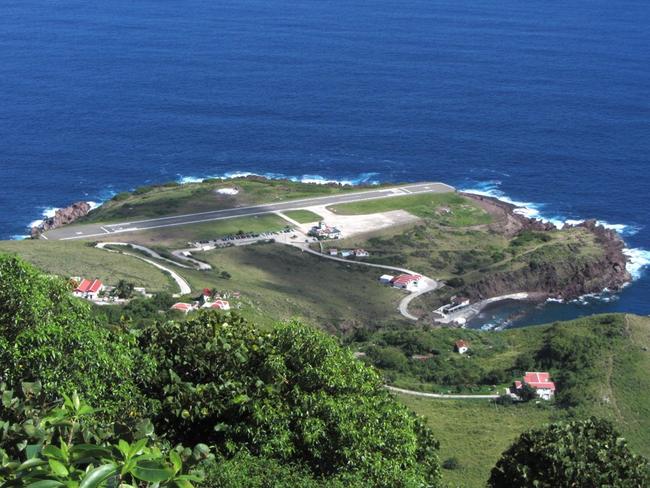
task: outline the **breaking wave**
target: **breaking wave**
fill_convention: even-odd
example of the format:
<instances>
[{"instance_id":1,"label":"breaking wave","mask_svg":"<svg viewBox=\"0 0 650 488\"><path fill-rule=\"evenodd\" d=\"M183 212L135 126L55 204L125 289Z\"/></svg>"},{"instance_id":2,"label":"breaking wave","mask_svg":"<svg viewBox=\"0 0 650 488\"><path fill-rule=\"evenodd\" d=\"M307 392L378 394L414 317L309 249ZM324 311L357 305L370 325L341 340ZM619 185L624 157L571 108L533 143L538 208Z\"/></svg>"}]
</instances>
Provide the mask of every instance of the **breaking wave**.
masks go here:
<instances>
[{"instance_id":1,"label":"breaking wave","mask_svg":"<svg viewBox=\"0 0 650 488\"><path fill-rule=\"evenodd\" d=\"M528 217L551 223L561 229L565 224L570 225L576 225L585 221L585 220L567 218L561 215L555 215L549 216L544 214L544 205L536 203L515 200L509 197L499 188L502 182L498 180L492 180L480 183L470 188L462 188L462 191L469 193L496 198L500 200L515 206L515 213ZM639 248L626 248L623 252L628 258L626 268L635 280L639 279L642 275L644 271L650 264L650 251ZM636 234L641 228L635 225L619 224L614 224L601 220L597 220L598 224L615 231L624 237Z\"/></svg>"},{"instance_id":2,"label":"breaking wave","mask_svg":"<svg viewBox=\"0 0 650 488\"><path fill-rule=\"evenodd\" d=\"M353 177L338 179L324 177L320 175L308 174L298 176L294 176L277 173L258 173L246 171L236 171L234 172L228 172L221 174L200 177L196 176L185 176L179 175L177 181L182 184L195 183L199 183L211 179L230 179L254 176L264 177L270 179L285 179L296 182L320 184L329 184L334 183L353 186L363 184L379 184L377 177L380 173L372 172L362 173Z\"/></svg>"}]
</instances>

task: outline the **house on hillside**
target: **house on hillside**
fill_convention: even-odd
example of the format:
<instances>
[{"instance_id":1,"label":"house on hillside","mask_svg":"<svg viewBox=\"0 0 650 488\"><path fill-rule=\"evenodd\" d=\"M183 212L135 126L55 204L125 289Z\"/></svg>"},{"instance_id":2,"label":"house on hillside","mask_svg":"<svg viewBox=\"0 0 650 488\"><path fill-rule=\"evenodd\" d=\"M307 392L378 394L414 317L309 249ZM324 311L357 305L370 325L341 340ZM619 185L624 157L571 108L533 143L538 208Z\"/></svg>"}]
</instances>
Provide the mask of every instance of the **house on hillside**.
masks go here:
<instances>
[{"instance_id":1,"label":"house on hillside","mask_svg":"<svg viewBox=\"0 0 650 488\"><path fill-rule=\"evenodd\" d=\"M370 253L363 249L355 249L354 252L355 257L359 258L368 257L369 257Z\"/></svg>"},{"instance_id":2,"label":"house on hillside","mask_svg":"<svg viewBox=\"0 0 650 488\"><path fill-rule=\"evenodd\" d=\"M332 256L337 256L338 254L338 249L336 248L330 248L329 251L329 255Z\"/></svg>"},{"instance_id":3,"label":"house on hillside","mask_svg":"<svg viewBox=\"0 0 650 488\"><path fill-rule=\"evenodd\" d=\"M392 286L397 288L404 289L410 291L414 291L418 289L420 281L423 276L416 274L402 274L393 278L391 282L390 282Z\"/></svg>"},{"instance_id":4,"label":"house on hillside","mask_svg":"<svg viewBox=\"0 0 650 488\"><path fill-rule=\"evenodd\" d=\"M86 299L91 300L98 300L100 292L104 289L104 285L101 281L97 279L91 280L86 279L82 279L78 285L73 291L73 295L77 297Z\"/></svg>"},{"instance_id":5,"label":"house on hillside","mask_svg":"<svg viewBox=\"0 0 650 488\"><path fill-rule=\"evenodd\" d=\"M550 374L547 372L526 372L523 381L514 381L514 391L510 392L515 394L523 388L524 384L529 386L535 390L538 397L544 400L549 400L553 397L556 388L554 382L550 380Z\"/></svg>"},{"instance_id":6,"label":"house on hillside","mask_svg":"<svg viewBox=\"0 0 650 488\"><path fill-rule=\"evenodd\" d=\"M341 250L340 253L341 257L342 257L346 258L351 256L353 253L353 251L351 250Z\"/></svg>"},{"instance_id":7,"label":"house on hillside","mask_svg":"<svg viewBox=\"0 0 650 488\"><path fill-rule=\"evenodd\" d=\"M187 303L179 302L174 304L173 304L170 309L173 310L179 311L186 314L195 309L194 305Z\"/></svg>"},{"instance_id":8,"label":"house on hillside","mask_svg":"<svg viewBox=\"0 0 650 488\"><path fill-rule=\"evenodd\" d=\"M231 309L229 301L220 299L218 299L209 305L210 310L211 309L216 310L221 310L226 311Z\"/></svg>"},{"instance_id":9,"label":"house on hillside","mask_svg":"<svg viewBox=\"0 0 650 488\"><path fill-rule=\"evenodd\" d=\"M454 346L454 350L460 354L465 354L469 349L469 344L467 343L463 340L457 340Z\"/></svg>"}]
</instances>

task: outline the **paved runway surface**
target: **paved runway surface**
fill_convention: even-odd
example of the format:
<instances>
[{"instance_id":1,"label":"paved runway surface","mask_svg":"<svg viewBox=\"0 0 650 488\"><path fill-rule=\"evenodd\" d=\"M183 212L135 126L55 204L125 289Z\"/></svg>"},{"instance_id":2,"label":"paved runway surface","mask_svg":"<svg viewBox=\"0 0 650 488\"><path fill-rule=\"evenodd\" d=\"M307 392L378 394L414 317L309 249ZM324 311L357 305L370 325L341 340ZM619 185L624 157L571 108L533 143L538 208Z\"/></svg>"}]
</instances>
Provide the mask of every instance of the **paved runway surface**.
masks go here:
<instances>
[{"instance_id":1,"label":"paved runway surface","mask_svg":"<svg viewBox=\"0 0 650 488\"><path fill-rule=\"evenodd\" d=\"M46 232L42 237L46 239L59 240L79 239L99 237L105 237L109 234L134 232L143 230L200 223L230 218L264 214L280 211L285 211L304 208L316 205L330 205L412 194L429 193L442 193L454 191L454 187L441 183L419 183L405 186L320 197L229 209L135 221L111 224L92 224L68 226Z\"/></svg>"}]
</instances>

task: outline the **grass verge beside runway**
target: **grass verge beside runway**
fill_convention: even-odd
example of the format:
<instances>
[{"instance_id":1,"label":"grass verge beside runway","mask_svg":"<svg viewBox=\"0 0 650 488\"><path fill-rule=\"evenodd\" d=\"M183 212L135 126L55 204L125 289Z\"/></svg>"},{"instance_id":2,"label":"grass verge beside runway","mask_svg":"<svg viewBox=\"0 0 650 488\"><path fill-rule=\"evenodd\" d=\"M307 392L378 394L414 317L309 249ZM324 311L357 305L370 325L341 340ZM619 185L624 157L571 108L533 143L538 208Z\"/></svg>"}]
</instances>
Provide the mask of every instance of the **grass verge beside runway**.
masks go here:
<instances>
[{"instance_id":1,"label":"grass verge beside runway","mask_svg":"<svg viewBox=\"0 0 650 488\"><path fill-rule=\"evenodd\" d=\"M435 220L438 224L453 227L462 227L490 223L491 219L489 214L472 201L456 193L451 192L447 193L430 193L399 196L382 199L376 199L336 205L327 208L333 212L343 215L369 214L396 210L404 210L418 217Z\"/></svg>"},{"instance_id":2,"label":"grass verge beside runway","mask_svg":"<svg viewBox=\"0 0 650 488\"><path fill-rule=\"evenodd\" d=\"M24 241L0 241L0 251L18 255L33 264L47 273L59 275L63 277L78 276L89 278L98 278L110 285L115 285L121 278L138 286L142 286L153 292L164 291L175 293L178 289L169 276L152 266L136 258L112 253L93 247L89 242L71 242L36 240Z\"/></svg>"},{"instance_id":3,"label":"grass verge beside runway","mask_svg":"<svg viewBox=\"0 0 650 488\"><path fill-rule=\"evenodd\" d=\"M281 212L286 216L302 224L316 222L322 220L322 216L308 210L304 210L293 210Z\"/></svg>"}]
</instances>

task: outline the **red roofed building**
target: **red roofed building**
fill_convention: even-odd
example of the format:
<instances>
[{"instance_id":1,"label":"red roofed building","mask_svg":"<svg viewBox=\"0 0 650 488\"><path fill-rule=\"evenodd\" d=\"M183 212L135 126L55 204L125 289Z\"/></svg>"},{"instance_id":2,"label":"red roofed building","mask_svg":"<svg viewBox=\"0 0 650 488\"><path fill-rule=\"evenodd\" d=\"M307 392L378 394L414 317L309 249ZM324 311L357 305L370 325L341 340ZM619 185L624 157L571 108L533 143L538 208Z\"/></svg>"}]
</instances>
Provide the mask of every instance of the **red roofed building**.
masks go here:
<instances>
[{"instance_id":1,"label":"red roofed building","mask_svg":"<svg viewBox=\"0 0 650 488\"><path fill-rule=\"evenodd\" d=\"M463 340L459 340L455 342L455 351L459 353L459 354L463 354L469 350L469 345Z\"/></svg>"},{"instance_id":2,"label":"red roofed building","mask_svg":"<svg viewBox=\"0 0 650 488\"><path fill-rule=\"evenodd\" d=\"M186 314L190 311L194 309L195 308L191 305L192 304L179 302L172 305L171 310L175 310L180 311Z\"/></svg>"},{"instance_id":3,"label":"red roofed building","mask_svg":"<svg viewBox=\"0 0 650 488\"><path fill-rule=\"evenodd\" d=\"M419 282L422 277L421 275L413 274L400 274L392 279L390 283L395 287L409 290L413 290L418 288Z\"/></svg>"},{"instance_id":4,"label":"red roofed building","mask_svg":"<svg viewBox=\"0 0 650 488\"><path fill-rule=\"evenodd\" d=\"M226 310L230 310L230 305L228 301L226 300L218 299L211 303L210 307L211 309Z\"/></svg>"},{"instance_id":5,"label":"red roofed building","mask_svg":"<svg viewBox=\"0 0 650 488\"><path fill-rule=\"evenodd\" d=\"M553 397L555 390L555 386L554 382L550 380L550 374L547 372L526 372L522 382L518 381L514 381L515 390L519 390L525 384L535 389L538 397L548 401Z\"/></svg>"},{"instance_id":6,"label":"red roofed building","mask_svg":"<svg viewBox=\"0 0 650 488\"><path fill-rule=\"evenodd\" d=\"M81 282L73 292L73 295L78 297L93 300L97 300L99 297L99 293L104 289L103 283L97 279L93 280L83 279Z\"/></svg>"}]
</instances>

